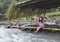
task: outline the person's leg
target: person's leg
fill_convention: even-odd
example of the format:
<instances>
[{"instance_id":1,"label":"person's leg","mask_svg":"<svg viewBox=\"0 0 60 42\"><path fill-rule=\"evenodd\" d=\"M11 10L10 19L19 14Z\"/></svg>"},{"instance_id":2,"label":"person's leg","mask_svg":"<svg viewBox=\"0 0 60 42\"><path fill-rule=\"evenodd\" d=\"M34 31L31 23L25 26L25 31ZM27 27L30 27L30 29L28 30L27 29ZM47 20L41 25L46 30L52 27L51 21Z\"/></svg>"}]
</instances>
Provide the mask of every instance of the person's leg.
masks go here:
<instances>
[{"instance_id":1,"label":"person's leg","mask_svg":"<svg viewBox=\"0 0 60 42\"><path fill-rule=\"evenodd\" d=\"M40 32L42 32L43 28L40 28Z\"/></svg>"},{"instance_id":2,"label":"person's leg","mask_svg":"<svg viewBox=\"0 0 60 42\"><path fill-rule=\"evenodd\" d=\"M36 34L40 29L40 27L38 27L35 32Z\"/></svg>"}]
</instances>

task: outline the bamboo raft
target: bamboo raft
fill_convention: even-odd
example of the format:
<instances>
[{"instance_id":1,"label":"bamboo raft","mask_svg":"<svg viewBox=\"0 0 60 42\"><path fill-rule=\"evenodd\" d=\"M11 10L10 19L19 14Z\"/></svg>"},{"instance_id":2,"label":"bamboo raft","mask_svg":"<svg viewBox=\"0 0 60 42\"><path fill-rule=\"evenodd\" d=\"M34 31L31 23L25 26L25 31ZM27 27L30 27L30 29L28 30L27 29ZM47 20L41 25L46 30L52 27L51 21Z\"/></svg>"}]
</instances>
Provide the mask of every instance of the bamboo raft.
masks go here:
<instances>
[{"instance_id":1,"label":"bamboo raft","mask_svg":"<svg viewBox=\"0 0 60 42\"><path fill-rule=\"evenodd\" d=\"M36 29L38 27L28 27L16 26L10 26L10 28L14 28L23 29ZM43 28L43 30L49 30L56 31L60 31L60 28Z\"/></svg>"}]
</instances>

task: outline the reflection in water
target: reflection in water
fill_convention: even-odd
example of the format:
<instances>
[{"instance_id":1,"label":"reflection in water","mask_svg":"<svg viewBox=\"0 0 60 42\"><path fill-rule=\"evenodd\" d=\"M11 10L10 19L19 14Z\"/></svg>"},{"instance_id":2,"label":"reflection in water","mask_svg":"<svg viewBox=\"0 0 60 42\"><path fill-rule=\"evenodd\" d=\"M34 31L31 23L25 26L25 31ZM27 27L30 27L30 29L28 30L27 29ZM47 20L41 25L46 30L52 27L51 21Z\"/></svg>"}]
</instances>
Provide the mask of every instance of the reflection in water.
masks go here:
<instances>
[{"instance_id":1,"label":"reflection in water","mask_svg":"<svg viewBox=\"0 0 60 42\"><path fill-rule=\"evenodd\" d=\"M38 33L34 33L30 32L22 31L18 29L14 29L10 28L12 29L8 29L4 26L0 26L0 42L60 42L60 34L56 33L42 33L44 32Z\"/></svg>"}]
</instances>

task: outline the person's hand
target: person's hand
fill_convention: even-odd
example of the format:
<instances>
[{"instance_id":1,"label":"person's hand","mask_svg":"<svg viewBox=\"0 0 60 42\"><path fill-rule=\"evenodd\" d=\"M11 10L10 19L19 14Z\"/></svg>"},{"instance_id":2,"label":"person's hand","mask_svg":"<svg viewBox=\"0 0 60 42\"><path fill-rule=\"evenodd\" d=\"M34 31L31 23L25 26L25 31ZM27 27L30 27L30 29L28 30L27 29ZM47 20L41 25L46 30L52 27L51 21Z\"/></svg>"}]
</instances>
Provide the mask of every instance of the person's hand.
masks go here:
<instances>
[{"instance_id":1,"label":"person's hand","mask_svg":"<svg viewBox=\"0 0 60 42\"><path fill-rule=\"evenodd\" d=\"M43 21L47 21L47 17L43 19L45 20Z\"/></svg>"}]
</instances>

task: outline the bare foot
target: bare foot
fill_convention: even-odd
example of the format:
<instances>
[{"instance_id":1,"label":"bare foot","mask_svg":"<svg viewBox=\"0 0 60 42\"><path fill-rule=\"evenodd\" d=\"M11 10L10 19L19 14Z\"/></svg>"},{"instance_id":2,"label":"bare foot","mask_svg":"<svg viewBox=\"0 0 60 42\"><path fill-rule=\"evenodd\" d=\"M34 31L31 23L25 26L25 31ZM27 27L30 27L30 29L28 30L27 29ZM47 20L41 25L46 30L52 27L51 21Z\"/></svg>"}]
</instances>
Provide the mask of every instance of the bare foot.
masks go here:
<instances>
[{"instance_id":1,"label":"bare foot","mask_svg":"<svg viewBox=\"0 0 60 42\"><path fill-rule=\"evenodd\" d=\"M34 32L37 33L37 31Z\"/></svg>"}]
</instances>

